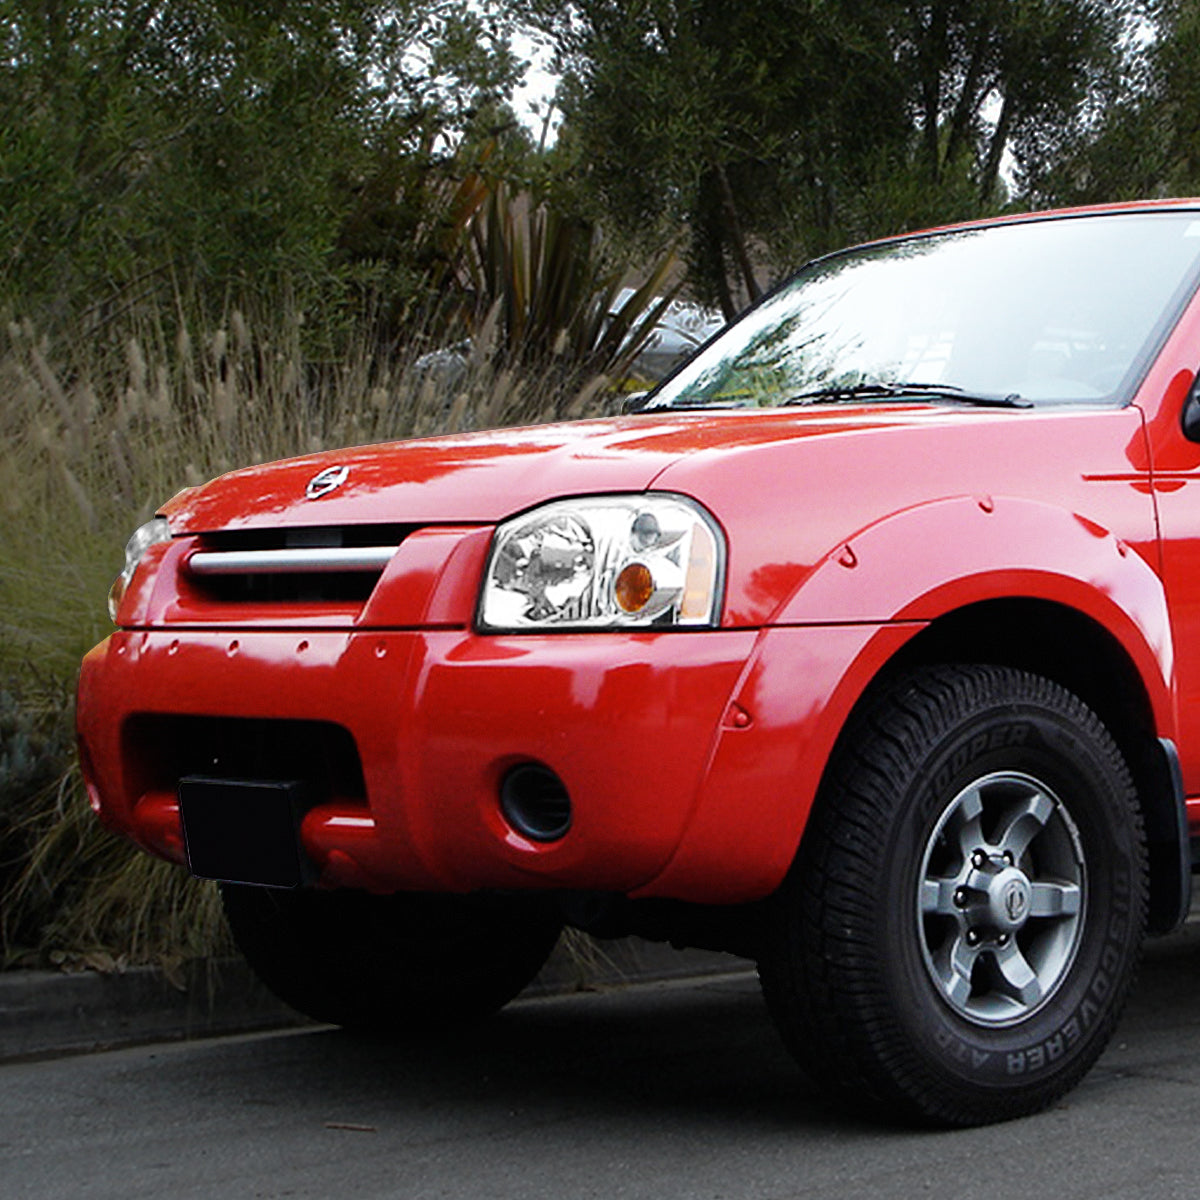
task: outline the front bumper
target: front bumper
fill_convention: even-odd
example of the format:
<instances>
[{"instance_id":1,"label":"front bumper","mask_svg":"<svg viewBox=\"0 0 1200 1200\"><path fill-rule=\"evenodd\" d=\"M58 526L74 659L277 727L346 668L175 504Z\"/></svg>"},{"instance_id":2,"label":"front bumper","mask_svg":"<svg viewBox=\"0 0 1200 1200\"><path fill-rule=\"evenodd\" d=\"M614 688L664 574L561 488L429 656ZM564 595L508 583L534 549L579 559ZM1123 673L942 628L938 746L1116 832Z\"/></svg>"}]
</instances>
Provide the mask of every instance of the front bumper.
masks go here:
<instances>
[{"instance_id":1,"label":"front bumper","mask_svg":"<svg viewBox=\"0 0 1200 1200\"><path fill-rule=\"evenodd\" d=\"M360 767L361 788L333 789L302 819L301 840L324 885L393 890L469 891L481 888L562 888L656 895L653 883L682 843L722 733L741 730L731 704L759 636L755 631L482 637L461 629L390 632L168 629L118 631L87 656L81 673L78 712L81 759L92 805L106 825L160 856L184 862L174 757L163 749L164 729L192 729L200 718L260 722L318 722L347 732ZM527 762L544 763L564 781L574 807L570 832L553 843L532 842L507 825L498 802L501 781L510 767Z\"/></svg>"}]
</instances>

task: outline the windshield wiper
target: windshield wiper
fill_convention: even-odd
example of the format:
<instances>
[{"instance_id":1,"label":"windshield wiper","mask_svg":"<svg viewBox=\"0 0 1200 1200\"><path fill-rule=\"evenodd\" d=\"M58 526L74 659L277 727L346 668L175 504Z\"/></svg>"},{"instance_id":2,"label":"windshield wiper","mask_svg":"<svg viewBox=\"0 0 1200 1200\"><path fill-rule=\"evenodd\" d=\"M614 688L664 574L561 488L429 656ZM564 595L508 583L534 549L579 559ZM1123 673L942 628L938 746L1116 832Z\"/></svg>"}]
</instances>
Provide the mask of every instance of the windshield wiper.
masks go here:
<instances>
[{"instance_id":1,"label":"windshield wiper","mask_svg":"<svg viewBox=\"0 0 1200 1200\"><path fill-rule=\"evenodd\" d=\"M1004 394L996 393L972 392L955 385L911 382L907 383L863 383L851 385L830 385L794 395L782 403L786 406L801 405L827 401L837 402L846 400L873 399L883 400L928 397L950 400L979 407L1031 408L1034 404L1017 393Z\"/></svg>"},{"instance_id":2,"label":"windshield wiper","mask_svg":"<svg viewBox=\"0 0 1200 1200\"><path fill-rule=\"evenodd\" d=\"M751 406L747 401L736 399L704 399L694 400L684 397L668 403L651 402L647 403L644 393L642 398L630 404L628 400L622 410L626 413L655 412L686 410L718 410L743 409Z\"/></svg>"}]
</instances>

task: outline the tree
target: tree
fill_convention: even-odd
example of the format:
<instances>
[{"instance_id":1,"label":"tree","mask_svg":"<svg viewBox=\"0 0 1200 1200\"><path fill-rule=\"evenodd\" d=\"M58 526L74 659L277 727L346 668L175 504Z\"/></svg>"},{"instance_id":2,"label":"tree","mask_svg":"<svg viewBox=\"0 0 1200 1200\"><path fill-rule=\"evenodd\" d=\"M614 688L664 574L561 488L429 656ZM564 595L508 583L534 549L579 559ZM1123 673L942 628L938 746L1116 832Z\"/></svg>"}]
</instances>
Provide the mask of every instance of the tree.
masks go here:
<instances>
[{"instance_id":1,"label":"tree","mask_svg":"<svg viewBox=\"0 0 1200 1200\"><path fill-rule=\"evenodd\" d=\"M1139 197L1194 195L1200 190L1200 67L1196 60L1196 47L1200 42L1200 2L1196 0L1158 0L1129 43L1130 66L1121 87L1112 90L1089 124L1066 147L1057 164L1037 181L1039 197L1049 203L1090 203Z\"/></svg>"},{"instance_id":2,"label":"tree","mask_svg":"<svg viewBox=\"0 0 1200 1200\"><path fill-rule=\"evenodd\" d=\"M1005 200L1002 174L1011 154L1020 179L1034 179L1112 70L1127 4L1082 0L936 0L930 4L888 0L868 7L845 0L748 0L734 7L715 0L542 0L534 6L538 24L555 42L564 79L560 100L565 116L564 136L599 205L625 231L683 231L696 290L729 313L760 292L767 278L846 241L992 210Z\"/></svg>"},{"instance_id":3,"label":"tree","mask_svg":"<svg viewBox=\"0 0 1200 1200\"><path fill-rule=\"evenodd\" d=\"M489 7L463 0L327 0L319 5L291 0L21 0L0 0L0 286L13 304L51 297L60 307L122 298L173 277L195 283L212 295L247 286L270 292L284 285L303 297L366 260L381 247L356 245L346 230L373 195L375 218L383 207L404 208L401 179L388 191L375 186L400 160L449 158L481 112L500 103L521 71L507 45L507 27ZM399 267L400 245L383 246Z\"/></svg>"},{"instance_id":4,"label":"tree","mask_svg":"<svg viewBox=\"0 0 1200 1200\"><path fill-rule=\"evenodd\" d=\"M1088 113L1088 106L1119 74L1121 34L1130 16L1132 4L1082 0L941 0L937 3L897 5L891 33L903 75L912 80L912 103L920 140L919 156L925 178L936 185L965 162L976 187L980 206L999 200L1000 173L1007 154L1012 154L1020 188L1040 172Z\"/></svg>"},{"instance_id":5,"label":"tree","mask_svg":"<svg viewBox=\"0 0 1200 1200\"><path fill-rule=\"evenodd\" d=\"M889 104L891 63L880 55L882 40L858 37L863 19L847 22L852 4L824 5L805 21L792 19L795 4L751 0L733 7L717 0L587 0L571 5L544 4L538 9L540 26L555 39L565 79L560 100L565 116L564 137L573 139L601 208L626 229L654 232L686 228L693 283L730 313L764 286L757 244L779 229L778 213L786 211L797 224L828 225L836 194L903 131L903 117ZM802 214L790 200L798 197L810 211Z\"/></svg>"}]
</instances>

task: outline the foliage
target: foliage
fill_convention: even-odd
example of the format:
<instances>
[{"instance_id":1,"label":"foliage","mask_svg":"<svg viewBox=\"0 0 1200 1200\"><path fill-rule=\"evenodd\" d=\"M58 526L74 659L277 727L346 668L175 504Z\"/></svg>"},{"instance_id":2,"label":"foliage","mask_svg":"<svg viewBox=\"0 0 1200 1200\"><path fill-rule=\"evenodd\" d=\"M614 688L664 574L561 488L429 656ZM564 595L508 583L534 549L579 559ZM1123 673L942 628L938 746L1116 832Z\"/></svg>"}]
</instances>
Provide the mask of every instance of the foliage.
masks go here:
<instances>
[{"instance_id":1,"label":"foliage","mask_svg":"<svg viewBox=\"0 0 1200 1200\"><path fill-rule=\"evenodd\" d=\"M709 0L666 0L626 5L610 0L587 0L575 6L541 5L543 26L555 36L566 75L561 101L566 119L565 136L576 140L579 165L604 211L624 229L648 232L655 240L674 230L687 230L689 266L704 299L718 299L728 314L736 306L735 293L752 299L762 288L751 257L753 243L779 233L785 207L795 222L817 213L834 188L887 145L889 116L873 45L856 41L840 10L819 19L779 20L778 5L751 3L732 7ZM809 214L780 203L785 194L805 205ZM883 114L881 120L860 121L862 110Z\"/></svg>"},{"instance_id":2,"label":"foliage","mask_svg":"<svg viewBox=\"0 0 1200 1200\"><path fill-rule=\"evenodd\" d=\"M144 854L101 830L73 770L56 790L27 814L24 829L27 847L20 871L6 888L0 940L5 965L52 965L110 971L131 963L155 962L170 969L182 960L233 952L214 885L197 881L177 867Z\"/></svg>"},{"instance_id":3,"label":"foliage","mask_svg":"<svg viewBox=\"0 0 1200 1200\"><path fill-rule=\"evenodd\" d=\"M982 205L996 198L1004 155L1012 153L1017 192L1025 191L1058 153L1064 141L1089 115L1089 107L1114 85L1125 62L1120 52L1122 38L1136 5L1108 0L986 0L969 4L946 0L931 4L895 4L892 37L898 64L906 78L920 136L919 159L926 179L936 184L966 159Z\"/></svg>"},{"instance_id":4,"label":"foliage","mask_svg":"<svg viewBox=\"0 0 1200 1200\"><path fill-rule=\"evenodd\" d=\"M1200 41L1200 4L1195 0L1157 0L1153 7L1154 22L1143 25L1127 47L1128 67L1121 86L1112 88L1090 123L1065 144L1057 162L1038 181L1038 198L1049 203L1086 203L1157 196L1196 195L1200 190L1200 74L1195 51Z\"/></svg>"},{"instance_id":5,"label":"foliage","mask_svg":"<svg viewBox=\"0 0 1200 1200\"><path fill-rule=\"evenodd\" d=\"M424 186L496 110L520 71L494 7L461 0L328 0L320 5L279 0L263 5L237 0L26 0L0 2L0 298L68 324L81 307L106 314L148 294L169 298L182 278L217 305L229 290L273 297L284 284L302 305L339 300L358 281L410 289L421 275L404 237L422 220ZM396 236L363 239L367 227L395 230Z\"/></svg>"},{"instance_id":6,"label":"foliage","mask_svg":"<svg viewBox=\"0 0 1200 1200\"><path fill-rule=\"evenodd\" d=\"M42 830L32 813L55 803L73 748L73 732L65 687L61 681L48 681L31 671L18 692L15 679L8 680L0 695L0 896L10 889L24 868ZM31 936L32 930L13 931L18 938Z\"/></svg>"},{"instance_id":7,"label":"foliage","mask_svg":"<svg viewBox=\"0 0 1200 1200\"><path fill-rule=\"evenodd\" d=\"M601 211L625 231L686 231L692 286L729 313L762 291L764 279L849 241L951 218L977 216L1003 203L1000 167L1011 152L1020 184L1029 189L1116 68L1118 37L1131 5L1090 0L941 0L860 5L844 0L750 0L733 8L713 0L579 0L569 4L542 0L533 5L541 28L554 38L565 77L560 99L566 117L565 140Z\"/></svg>"},{"instance_id":8,"label":"foliage","mask_svg":"<svg viewBox=\"0 0 1200 1200\"><path fill-rule=\"evenodd\" d=\"M506 367L522 367L568 379L593 377L602 380L625 375L677 291L666 283L674 255L664 255L649 269L642 283L621 296L626 271L621 263L608 261L598 229L586 220L565 216L551 204L533 202L526 196L514 201L503 182L492 186L470 226L458 267L468 301L465 319L474 344Z\"/></svg>"}]
</instances>

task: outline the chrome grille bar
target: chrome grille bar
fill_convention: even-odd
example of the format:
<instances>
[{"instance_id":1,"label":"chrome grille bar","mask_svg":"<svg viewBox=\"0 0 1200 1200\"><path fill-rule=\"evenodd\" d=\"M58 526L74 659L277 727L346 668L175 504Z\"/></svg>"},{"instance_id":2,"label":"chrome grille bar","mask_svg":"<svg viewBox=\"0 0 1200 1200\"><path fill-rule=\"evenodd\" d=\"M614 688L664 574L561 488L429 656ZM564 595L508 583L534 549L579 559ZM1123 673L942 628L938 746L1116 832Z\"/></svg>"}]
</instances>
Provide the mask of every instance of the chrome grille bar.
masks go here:
<instances>
[{"instance_id":1,"label":"chrome grille bar","mask_svg":"<svg viewBox=\"0 0 1200 1200\"><path fill-rule=\"evenodd\" d=\"M187 571L199 576L310 574L382 572L396 552L397 545L367 547L324 547L229 551L196 551L187 560Z\"/></svg>"}]
</instances>

